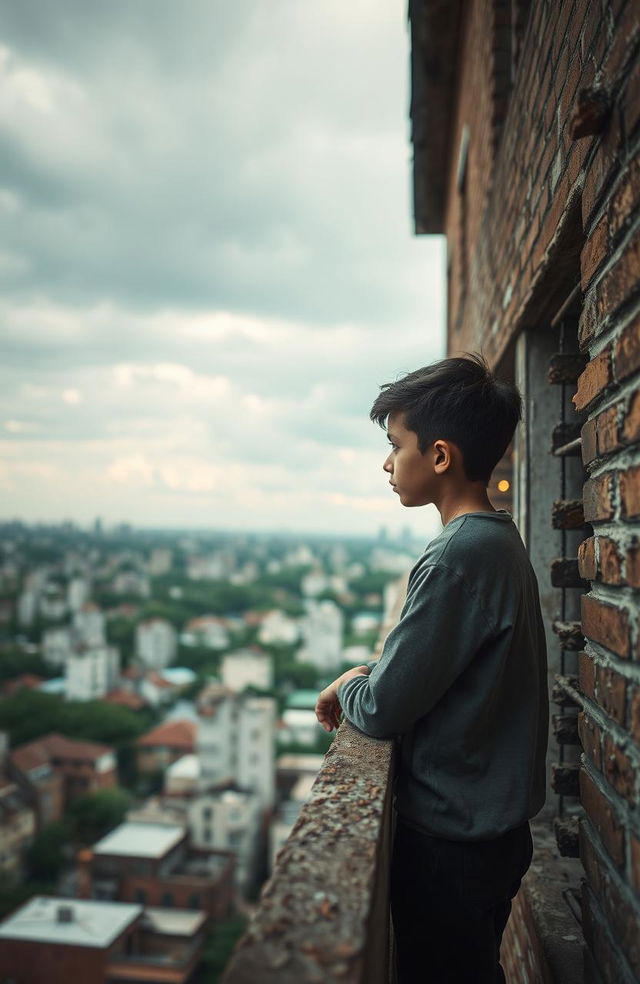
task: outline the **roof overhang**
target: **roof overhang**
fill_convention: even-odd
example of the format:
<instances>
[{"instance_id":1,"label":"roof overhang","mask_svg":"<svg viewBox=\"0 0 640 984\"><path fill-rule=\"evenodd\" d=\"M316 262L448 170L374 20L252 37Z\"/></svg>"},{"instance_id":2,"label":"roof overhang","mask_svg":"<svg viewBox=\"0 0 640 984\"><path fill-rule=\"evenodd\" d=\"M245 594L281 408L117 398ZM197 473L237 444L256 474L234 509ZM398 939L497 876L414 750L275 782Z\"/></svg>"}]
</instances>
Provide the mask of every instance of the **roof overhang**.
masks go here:
<instances>
[{"instance_id":1,"label":"roof overhang","mask_svg":"<svg viewBox=\"0 0 640 984\"><path fill-rule=\"evenodd\" d=\"M420 234L443 233L444 225L447 184L450 162L450 149L457 65L458 41L461 20L462 0L409 0L409 16L411 36L411 100L410 104L411 136L413 147L413 190L415 233Z\"/></svg>"}]
</instances>

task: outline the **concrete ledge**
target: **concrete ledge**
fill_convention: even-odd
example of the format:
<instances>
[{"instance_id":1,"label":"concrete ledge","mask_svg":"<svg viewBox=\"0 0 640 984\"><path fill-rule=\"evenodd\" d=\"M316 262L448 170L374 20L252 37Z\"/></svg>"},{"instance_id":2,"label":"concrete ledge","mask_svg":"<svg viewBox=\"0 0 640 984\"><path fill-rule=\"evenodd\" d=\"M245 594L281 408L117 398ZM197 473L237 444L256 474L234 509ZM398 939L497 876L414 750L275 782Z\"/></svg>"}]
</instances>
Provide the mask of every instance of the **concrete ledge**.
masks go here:
<instances>
[{"instance_id":1,"label":"concrete ledge","mask_svg":"<svg viewBox=\"0 0 640 984\"><path fill-rule=\"evenodd\" d=\"M305 805L276 861L274 872L262 891L259 907L237 947L223 977L224 984L382 984L389 981L388 869L391 834L391 790L393 774L393 742L366 737L345 721L341 725Z\"/></svg>"}]
</instances>

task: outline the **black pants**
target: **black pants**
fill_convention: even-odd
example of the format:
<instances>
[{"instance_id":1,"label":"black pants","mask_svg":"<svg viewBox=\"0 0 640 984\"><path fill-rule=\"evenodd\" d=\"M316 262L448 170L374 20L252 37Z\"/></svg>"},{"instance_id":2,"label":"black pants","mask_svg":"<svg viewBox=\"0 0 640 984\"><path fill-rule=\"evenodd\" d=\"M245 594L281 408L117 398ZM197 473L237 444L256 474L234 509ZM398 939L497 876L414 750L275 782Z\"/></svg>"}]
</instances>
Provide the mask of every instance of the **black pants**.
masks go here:
<instances>
[{"instance_id":1,"label":"black pants","mask_svg":"<svg viewBox=\"0 0 640 984\"><path fill-rule=\"evenodd\" d=\"M511 903L531 862L533 845L528 821L492 841L459 842L427 835L412 828L397 818L391 869L391 906L395 938L397 979L398 984L504 984L505 976L499 961L501 938L511 910Z\"/></svg>"}]
</instances>

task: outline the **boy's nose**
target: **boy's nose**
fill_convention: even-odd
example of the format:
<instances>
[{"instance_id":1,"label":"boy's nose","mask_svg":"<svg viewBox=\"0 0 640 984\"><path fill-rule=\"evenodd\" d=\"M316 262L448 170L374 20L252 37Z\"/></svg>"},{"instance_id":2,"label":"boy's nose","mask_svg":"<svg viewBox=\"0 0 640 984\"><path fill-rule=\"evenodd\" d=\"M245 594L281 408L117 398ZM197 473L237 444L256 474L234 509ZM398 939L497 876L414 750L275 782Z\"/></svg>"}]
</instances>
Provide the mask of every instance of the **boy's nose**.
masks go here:
<instances>
[{"instance_id":1,"label":"boy's nose","mask_svg":"<svg viewBox=\"0 0 640 984\"><path fill-rule=\"evenodd\" d=\"M385 460L383 464L383 470L390 473L393 471L393 467L391 459L391 454Z\"/></svg>"}]
</instances>

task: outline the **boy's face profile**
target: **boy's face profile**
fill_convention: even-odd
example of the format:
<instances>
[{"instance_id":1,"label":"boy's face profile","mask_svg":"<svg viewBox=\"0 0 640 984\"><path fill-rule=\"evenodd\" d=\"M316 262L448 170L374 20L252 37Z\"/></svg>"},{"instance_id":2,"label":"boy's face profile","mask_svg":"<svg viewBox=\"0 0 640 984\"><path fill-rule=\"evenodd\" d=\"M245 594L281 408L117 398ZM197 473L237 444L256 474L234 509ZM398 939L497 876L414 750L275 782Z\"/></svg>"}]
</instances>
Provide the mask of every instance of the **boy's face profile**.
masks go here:
<instances>
[{"instance_id":1,"label":"boy's face profile","mask_svg":"<svg viewBox=\"0 0 640 984\"><path fill-rule=\"evenodd\" d=\"M443 460L443 452L439 449L443 442L437 441L438 448L433 444L423 453L419 450L417 433L404 427L404 414L399 412L390 415L387 425L387 436L391 446L391 450L383 465L383 469L389 476L389 482L399 497L402 504L407 507L418 506L434 503L439 474L446 470L450 462Z\"/></svg>"}]
</instances>

